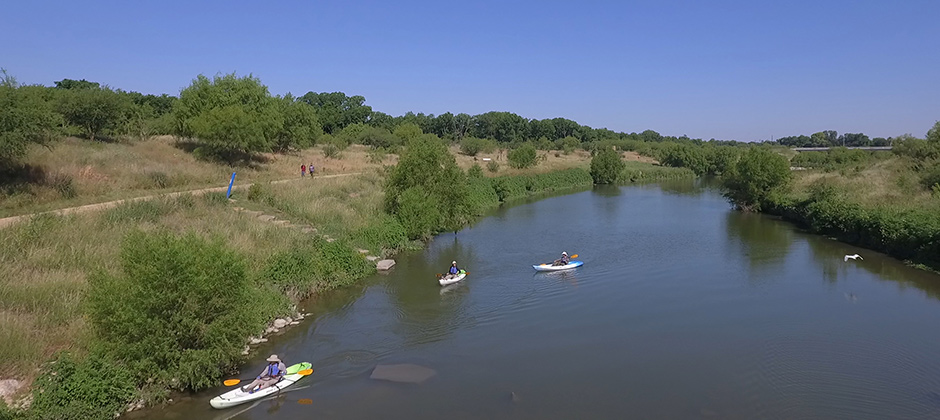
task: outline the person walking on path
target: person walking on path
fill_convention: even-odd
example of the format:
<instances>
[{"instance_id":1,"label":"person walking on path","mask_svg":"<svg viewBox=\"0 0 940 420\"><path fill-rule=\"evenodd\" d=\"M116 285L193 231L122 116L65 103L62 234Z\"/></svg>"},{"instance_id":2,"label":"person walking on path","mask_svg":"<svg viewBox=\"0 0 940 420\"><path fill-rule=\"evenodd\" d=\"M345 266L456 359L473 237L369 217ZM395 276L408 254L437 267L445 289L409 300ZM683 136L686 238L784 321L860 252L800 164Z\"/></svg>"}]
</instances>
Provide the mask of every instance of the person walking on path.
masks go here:
<instances>
[{"instance_id":1,"label":"person walking on path","mask_svg":"<svg viewBox=\"0 0 940 420\"><path fill-rule=\"evenodd\" d=\"M301 177L304 177L306 173L306 167L303 163L301 166Z\"/></svg>"}]
</instances>

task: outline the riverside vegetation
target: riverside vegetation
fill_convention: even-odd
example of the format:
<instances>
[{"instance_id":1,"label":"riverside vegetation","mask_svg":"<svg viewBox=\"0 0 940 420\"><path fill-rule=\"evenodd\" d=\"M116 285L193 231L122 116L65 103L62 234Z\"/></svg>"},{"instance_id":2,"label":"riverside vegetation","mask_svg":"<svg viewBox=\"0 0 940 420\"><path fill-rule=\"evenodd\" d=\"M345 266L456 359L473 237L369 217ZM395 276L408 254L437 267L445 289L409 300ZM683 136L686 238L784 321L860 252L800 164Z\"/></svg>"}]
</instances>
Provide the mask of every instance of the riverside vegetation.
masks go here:
<instances>
[{"instance_id":1,"label":"riverside vegetation","mask_svg":"<svg viewBox=\"0 0 940 420\"><path fill-rule=\"evenodd\" d=\"M834 237L842 241L875 250L929 269L940 270L940 121L928 130L924 139L908 135L871 141L863 134L836 135L832 130L811 135L779 139L779 145L802 144L833 146L829 152L805 152L793 155L776 144L762 144L741 148L689 142L638 146L637 150L656 157L666 165L689 168L699 174L721 175L728 199L739 208L781 216L813 232ZM851 145L893 145L893 151L852 150L837 146L846 141Z\"/></svg>"},{"instance_id":2,"label":"riverside vegetation","mask_svg":"<svg viewBox=\"0 0 940 420\"><path fill-rule=\"evenodd\" d=\"M502 141L477 130L484 147L455 157L471 129L442 136L424 131L413 114L390 119L363 107L361 97L310 93L301 98L270 96L257 79L231 76L197 79L177 97L127 93L84 81L63 80L54 88L18 85L6 75L0 91L0 137L2 141L3 211L12 214L211 185L234 169L257 184L235 196L241 206L279 214L294 222L310 224L334 240L264 222L237 211L222 193L191 194L125 203L105 211L64 216L40 215L0 230L0 376L32 382L29 407L13 410L0 403L0 418L112 418L134 401L154 403L166 400L172 390L197 390L216 385L240 364L245 343L274 317L291 315L296 302L320 292L350 284L376 270L356 248L385 256L416 247L435 233L457 229L500 203L535 194L590 186L593 181L585 159L602 143L574 141L575 128L589 134L594 130L571 124L554 154L519 138ZM690 170L629 161L613 179L624 182L693 176ZM270 186L267 181L297 176L295 167L312 161L338 172L361 172L344 178L302 180ZM501 149L484 172L471 155L494 153L493 143ZM83 123L89 112L106 116ZM260 122L254 113L274 118ZM506 147L524 152L504 154Z\"/></svg>"}]
</instances>

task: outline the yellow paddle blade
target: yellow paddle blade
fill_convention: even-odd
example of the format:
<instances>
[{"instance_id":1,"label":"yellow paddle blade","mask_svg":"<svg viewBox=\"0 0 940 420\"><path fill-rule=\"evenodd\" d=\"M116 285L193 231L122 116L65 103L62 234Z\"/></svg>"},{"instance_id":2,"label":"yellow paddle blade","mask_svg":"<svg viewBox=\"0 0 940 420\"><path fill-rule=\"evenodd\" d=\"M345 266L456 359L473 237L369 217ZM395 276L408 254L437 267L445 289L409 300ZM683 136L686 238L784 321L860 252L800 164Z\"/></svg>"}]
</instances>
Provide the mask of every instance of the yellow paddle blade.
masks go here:
<instances>
[{"instance_id":1,"label":"yellow paddle blade","mask_svg":"<svg viewBox=\"0 0 940 420\"><path fill-rule=\"evenodd\" d=\"M312 404L312 399L304 398L306 399L302 399L298 400L298 403L301 404L307 405Z\"/></svg>"},{"instance_id":2,"label":"yellow paddle blade","mask_svg":"<svg viewBox=\"0 0 940 420\"><path fill-rule=\"evenodd\" d=\"M575 254L570 257L571 258L576 258L580 255L577 254Z\"/></svg>"},{"instance_id":3,"label":"yellow paddle blade","mask_svg":"<svg viewBox=\"0 0 940 420\"><path fill-rule=\"evenodd\" d=\"M313 373L313 369L307 369L297 372L297 374L305 376Z\"/></svg>"},{"instance_id":4,"label":"yellow paddle blade","mask_svg":"<svg viewBox=\"0 0 940 420\"><path fill-rule=\"evenodd\" d=\"M226 380L223 382L225 386L231 386L239 384L242 381L239 379L228 379L230 380Z\"/></svg>"}]
</instances>

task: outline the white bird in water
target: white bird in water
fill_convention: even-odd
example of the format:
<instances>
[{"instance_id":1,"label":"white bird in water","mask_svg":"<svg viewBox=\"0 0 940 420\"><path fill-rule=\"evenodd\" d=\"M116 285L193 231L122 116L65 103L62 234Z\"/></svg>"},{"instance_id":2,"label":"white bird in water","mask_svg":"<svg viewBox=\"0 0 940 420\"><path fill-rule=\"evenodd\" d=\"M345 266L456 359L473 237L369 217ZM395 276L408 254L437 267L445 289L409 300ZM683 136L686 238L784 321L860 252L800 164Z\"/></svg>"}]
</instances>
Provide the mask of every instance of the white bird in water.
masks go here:
<instances>
[{"instance_id":1,"label":"white bird in water","mask_svg":"<svg viewBox=\"0 0 940 420\"><path fill-rule=\"evenodd\" d=\"M844 262L846 262L850 259L854 259L852 260L858 259L863 260L863 259L859 254L856 254L852 255L845 255L844 258Z\"/></svg>"}]
</instances>

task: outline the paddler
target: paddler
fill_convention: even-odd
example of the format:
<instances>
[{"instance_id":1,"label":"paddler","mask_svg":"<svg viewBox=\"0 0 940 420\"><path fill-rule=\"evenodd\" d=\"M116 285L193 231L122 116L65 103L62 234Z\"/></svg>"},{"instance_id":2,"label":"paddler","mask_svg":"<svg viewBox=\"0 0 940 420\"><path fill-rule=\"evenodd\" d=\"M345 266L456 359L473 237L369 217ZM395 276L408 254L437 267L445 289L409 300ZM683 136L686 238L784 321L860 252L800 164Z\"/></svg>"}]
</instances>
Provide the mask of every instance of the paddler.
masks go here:
<instances>
[{"instance_id":1,"label":"paddler","mask_svg":"<svg viewBox=\"0 0 940 420\"><path fill-rule=\"evenodd\" d=\"M448 271L448 275L446 276L447 280L455 277L459 274L460 270L457 265L457 261L452 261L452 264Z\"/></svg>"},{"instance_id":2,"label":"paddler","mask_svg":"<svg viewBox=\"0 0 940 420\"><path fill-rule=\"evenodd\" d=\"M255 380L250 384L248 386L242 387L242 391L250 393L266 388L275 384L282 379L286 372L286 365L280 360L276 354L272 354L267 360L268 364Z\"/></svg>"},{"instance_id":3,"label":"paddler","mask_svg":"<svg viewBox=\"0 0 940 420\"><path fill-rule=\"evenodd\" d=\"M569 264L569 258L567 253L562 251L562 255L560 259L554 261L553 264L555 266L560 266Z\"/></svg>"}]
</instances>

